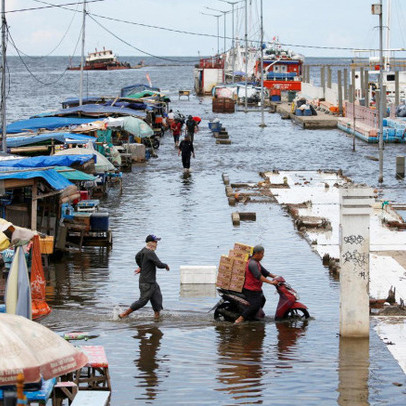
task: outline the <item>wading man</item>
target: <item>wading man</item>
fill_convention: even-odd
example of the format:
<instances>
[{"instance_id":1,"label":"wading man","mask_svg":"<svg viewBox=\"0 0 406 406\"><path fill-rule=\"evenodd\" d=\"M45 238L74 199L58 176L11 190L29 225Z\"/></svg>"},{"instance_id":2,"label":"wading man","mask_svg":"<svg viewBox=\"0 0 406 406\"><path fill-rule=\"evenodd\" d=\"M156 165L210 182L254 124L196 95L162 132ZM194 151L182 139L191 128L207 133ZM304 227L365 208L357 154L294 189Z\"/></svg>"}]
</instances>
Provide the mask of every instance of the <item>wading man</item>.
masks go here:
<instances>
[{"instance_id":1,"label":"wading man","mask_svg":"<svg viewBox=\"0 0 406 406\"><path fill-rule=\"evenodd\" d=\"M189 135L187 134L186 133L184 140L182 140L179 146L178 151L178 157L181 153L182 157L182 164L185 172L189 172L190 168L190 162L192 154L194 159L195 158L194 147Z\"/></svg>"},{"instance_id":2,"label":"wading man","mask_svg":"<svg viewBox=\"0 0 406 406\"><path fill-rule=\"evenodd\" d=\"M157 242L161 239L153 235L148 235L146 238L146 246L137 253L135 259L139 268L135 270L135 274L140 274L139 283L140 295L139 299L130 305L129 309L119 315L120 319L125 317L134 311L144 307L150 300L154 313L154 318L158 320L162 307L162 296L160 288L156 280L156 268L166 269L168 272L170 268L168 265L160 261L155 252L157 246Z\"/></svg>"},{"instance_id":3,"label":"wading man","mask_svg":"<svg viewBox=\"0 0 406 406\"><path fill-rule=\"evenodd\" d=\"M264 256L264 248L260 245L256 245L253 249L253 254L249 259L246 266L245 281L243 289L243 293L250 304L239 317L235 320L235 324L238 324L246 320L253 319L259 310L264 307L266 300L262 290L262 284L267 283L275 286L278 282L268 279L269 276L275 279L275 275L267 271L260 263Z\"/></svg>"}]
</instances>

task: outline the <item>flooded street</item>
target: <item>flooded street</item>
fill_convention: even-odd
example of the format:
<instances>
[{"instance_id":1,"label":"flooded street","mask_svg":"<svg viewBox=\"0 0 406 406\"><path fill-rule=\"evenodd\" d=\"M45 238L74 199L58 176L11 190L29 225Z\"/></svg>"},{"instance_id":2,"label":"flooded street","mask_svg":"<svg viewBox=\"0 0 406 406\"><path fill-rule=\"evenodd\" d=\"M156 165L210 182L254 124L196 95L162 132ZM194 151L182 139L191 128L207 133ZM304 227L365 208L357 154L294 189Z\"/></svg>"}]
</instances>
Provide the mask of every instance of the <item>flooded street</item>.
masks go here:
<instances>
[{"instance_id":1,"label":"flooded street","mask_svg":"<svg viewBox=\"0 0 406 406\"><path fill-rule=\"evenodd\" d=\"M352 152L352 140L339 130L302 130L276 114L265 113L266 128L260 129L260 112L217 115L229 132L232 145L216 145L206 123L215 116L211 111L211 98L178 100L178 90L193 88L193 66L167 66L128 71L86 73L89 95L115 94L125 85L145 82L145 72L149 73L153 84L169 95L172 109L202 117L199 131L195 137L196 159L192 159L190 176L184 176L181 161L169 132L162 139L157 158L134 166L131 173L123 173L123 194L113 189L101 206L110 212L110 226L113 232L113 247L111 251L91 249L67 255L63 260L49 266L47 297L53 312L42 323L58 332L82 330L96 332L100 336L81 345L104 345L109 362L112 385L111 405L241 405L245 404L282 405L404 405L406 401L405 387L394 386L394 382L406 382L402 370L373 330L373 318L369 344L363 340L349 341L339 339L339 282L332 277L308 244L296 231L290 217L275 203L252 203L245 206L229 207L221 175L227 172L231 182L261 181L258 172L276 169L293 170L340 169L354 181L378 187L378 163L364 157L378 155L377 146L358 142L356 152ZM281 275L299 292L301 299L309 308L311 320L276 324L273 318L278 298L273 286L263 286L267 298L265 323L253 322L238 326L215 321L209 311L218 300L214 287L194 290L180 286L180 265L217 265L222 254L226 254L235 242L265 246L264 266L273 273ZM159 270L157 276L165 300L161 321L155 322L150 304L123 320L117 320L117 314L138 298L138 276L134 275L136 252L141 249L148 234L161 236L156 255L170 266L170 271ZM26 100L26 89L33 84L30 75L17 69L11 73L12 86L18 86L8 102L10 121L44 111L58 108L61 101L77 92L79 73L69 72L51 88L35 88ZM385 145L384 183L379 190L381 196L399 203L406 203L404 181L395 179L395 156L406 154L406 144ZM256 212L256 221L243 223L238 227L232 226L231 213L236 210ZM53 74L45 73L39 60L32 69L39 75L57 80L64 68L59 58L51 59L55 65Z\"/></svg>"}]
</instances>

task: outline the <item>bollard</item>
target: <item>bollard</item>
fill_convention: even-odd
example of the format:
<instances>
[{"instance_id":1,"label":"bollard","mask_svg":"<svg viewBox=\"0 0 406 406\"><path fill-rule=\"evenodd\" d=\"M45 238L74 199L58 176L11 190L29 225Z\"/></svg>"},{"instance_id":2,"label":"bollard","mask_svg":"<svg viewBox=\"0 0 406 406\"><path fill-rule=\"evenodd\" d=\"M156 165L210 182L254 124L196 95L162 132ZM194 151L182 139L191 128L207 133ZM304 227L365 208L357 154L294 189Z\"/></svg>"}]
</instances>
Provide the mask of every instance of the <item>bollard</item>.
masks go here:
<instances>
[{"instance_id":1,"label":"bollard","mask_svg":"<svg viewBox=\"0 0 406 406\"><path fill-rule=\"evenodd\" d=\"M396 178L399 179L403 179L405 175L405 156L397 156L396 159Z\"/></svg>"},{"instance_id":2,"label":"bollard","mask_svg":"<svg viewBox=\"0 0 406 406\"><path fill-rule=\"evenodd\" d=\"M370 236L370 218L371 208L374 201L373 188L358 187L352 186L340 190L340 336L345 337L369 337L369 258Z\"/></svg>"}]
</instances>

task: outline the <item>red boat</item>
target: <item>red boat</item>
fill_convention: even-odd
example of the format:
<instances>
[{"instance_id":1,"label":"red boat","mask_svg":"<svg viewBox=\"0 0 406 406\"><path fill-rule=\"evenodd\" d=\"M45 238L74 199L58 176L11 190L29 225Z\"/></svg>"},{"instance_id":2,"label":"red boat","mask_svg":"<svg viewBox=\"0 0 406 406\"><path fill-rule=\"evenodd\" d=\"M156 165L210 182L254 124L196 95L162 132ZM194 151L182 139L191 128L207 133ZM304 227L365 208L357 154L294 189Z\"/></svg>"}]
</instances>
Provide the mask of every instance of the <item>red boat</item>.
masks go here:
<instances>
[{"instance_id":1,"label":"red boat","mask_svg":"<svg viewBox=\"0 0 406 406\"><path fill-rule=\"evenodd\" d=\"M283 91L289 90L294 91L301 91L302 69L304 59L303 55L295 54L290 50L283 50L277 39L274 39L270 46L264 50L264 56L263 60L264 70L264 86L272 91L273 89ZM256 63L254 71L257 78L260 79L260 60L258 59Z\"/></svg>"},{"instance_id":2,"label":"red boat","mask_svg":"<svg viewBox=\"0 0 406 406\"><path fill-rule=\"evenodd\" d=\"M107 50L103 47L103 51L97 51L97 48L94 53L89 53L86 59L85 64L83 68L85 70L116 70L137 68L142 66L132 67L129 63L125 62L119 62L116 57L112 50ZM70 66L66 69L71 70L80 70L80 66Z\"/></svg>"}]
</instances>

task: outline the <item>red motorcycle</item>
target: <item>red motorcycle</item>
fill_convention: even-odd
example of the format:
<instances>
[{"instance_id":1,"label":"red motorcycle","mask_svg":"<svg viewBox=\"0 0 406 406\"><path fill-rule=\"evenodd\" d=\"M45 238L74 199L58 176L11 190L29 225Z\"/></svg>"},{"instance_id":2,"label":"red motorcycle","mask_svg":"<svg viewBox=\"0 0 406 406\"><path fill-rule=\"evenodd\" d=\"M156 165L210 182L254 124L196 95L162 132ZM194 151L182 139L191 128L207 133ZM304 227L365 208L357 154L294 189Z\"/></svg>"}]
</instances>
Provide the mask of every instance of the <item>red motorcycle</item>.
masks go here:
<instances>
[{"instance_id":1,"label":"red motorcycle","mask_svg":"<svg viewBox=\"0 0 406 406\"><path fill-rule=\"evenodd\" d=\"M278 320L283 319L289 317L294 317L309 318L309 313L306 306L299 301L299 296L295 290L288 284L282 276L278 276L273 279L279 283L275 286L279 295L279 300L276 311L275 315L275 319Z\"/></svg>"},{"instance_id":2,"label":"red motorcycle","mask_svg":"<svg viewBox=\"0 0 406 406\"><path fill-rule=\"evenodd\" d=\"M297 318L302 318L306 319L310 317L309 313L306 306L298 301L299 298L297 292L286 283L285 279L281 276L277 276L275 279L278 283L275 287L279 295L279 300L275 315L275 321L292 317ZM239 317L243 311L249 304L244 295L240 293L224 289L218 289L219 294L221 297L220 301L213 307L215 320L222 320L234 322ZM264 318L264 313L262 309L260 309L253 320L260 320Z\"/></svg>"}]
</instances>

